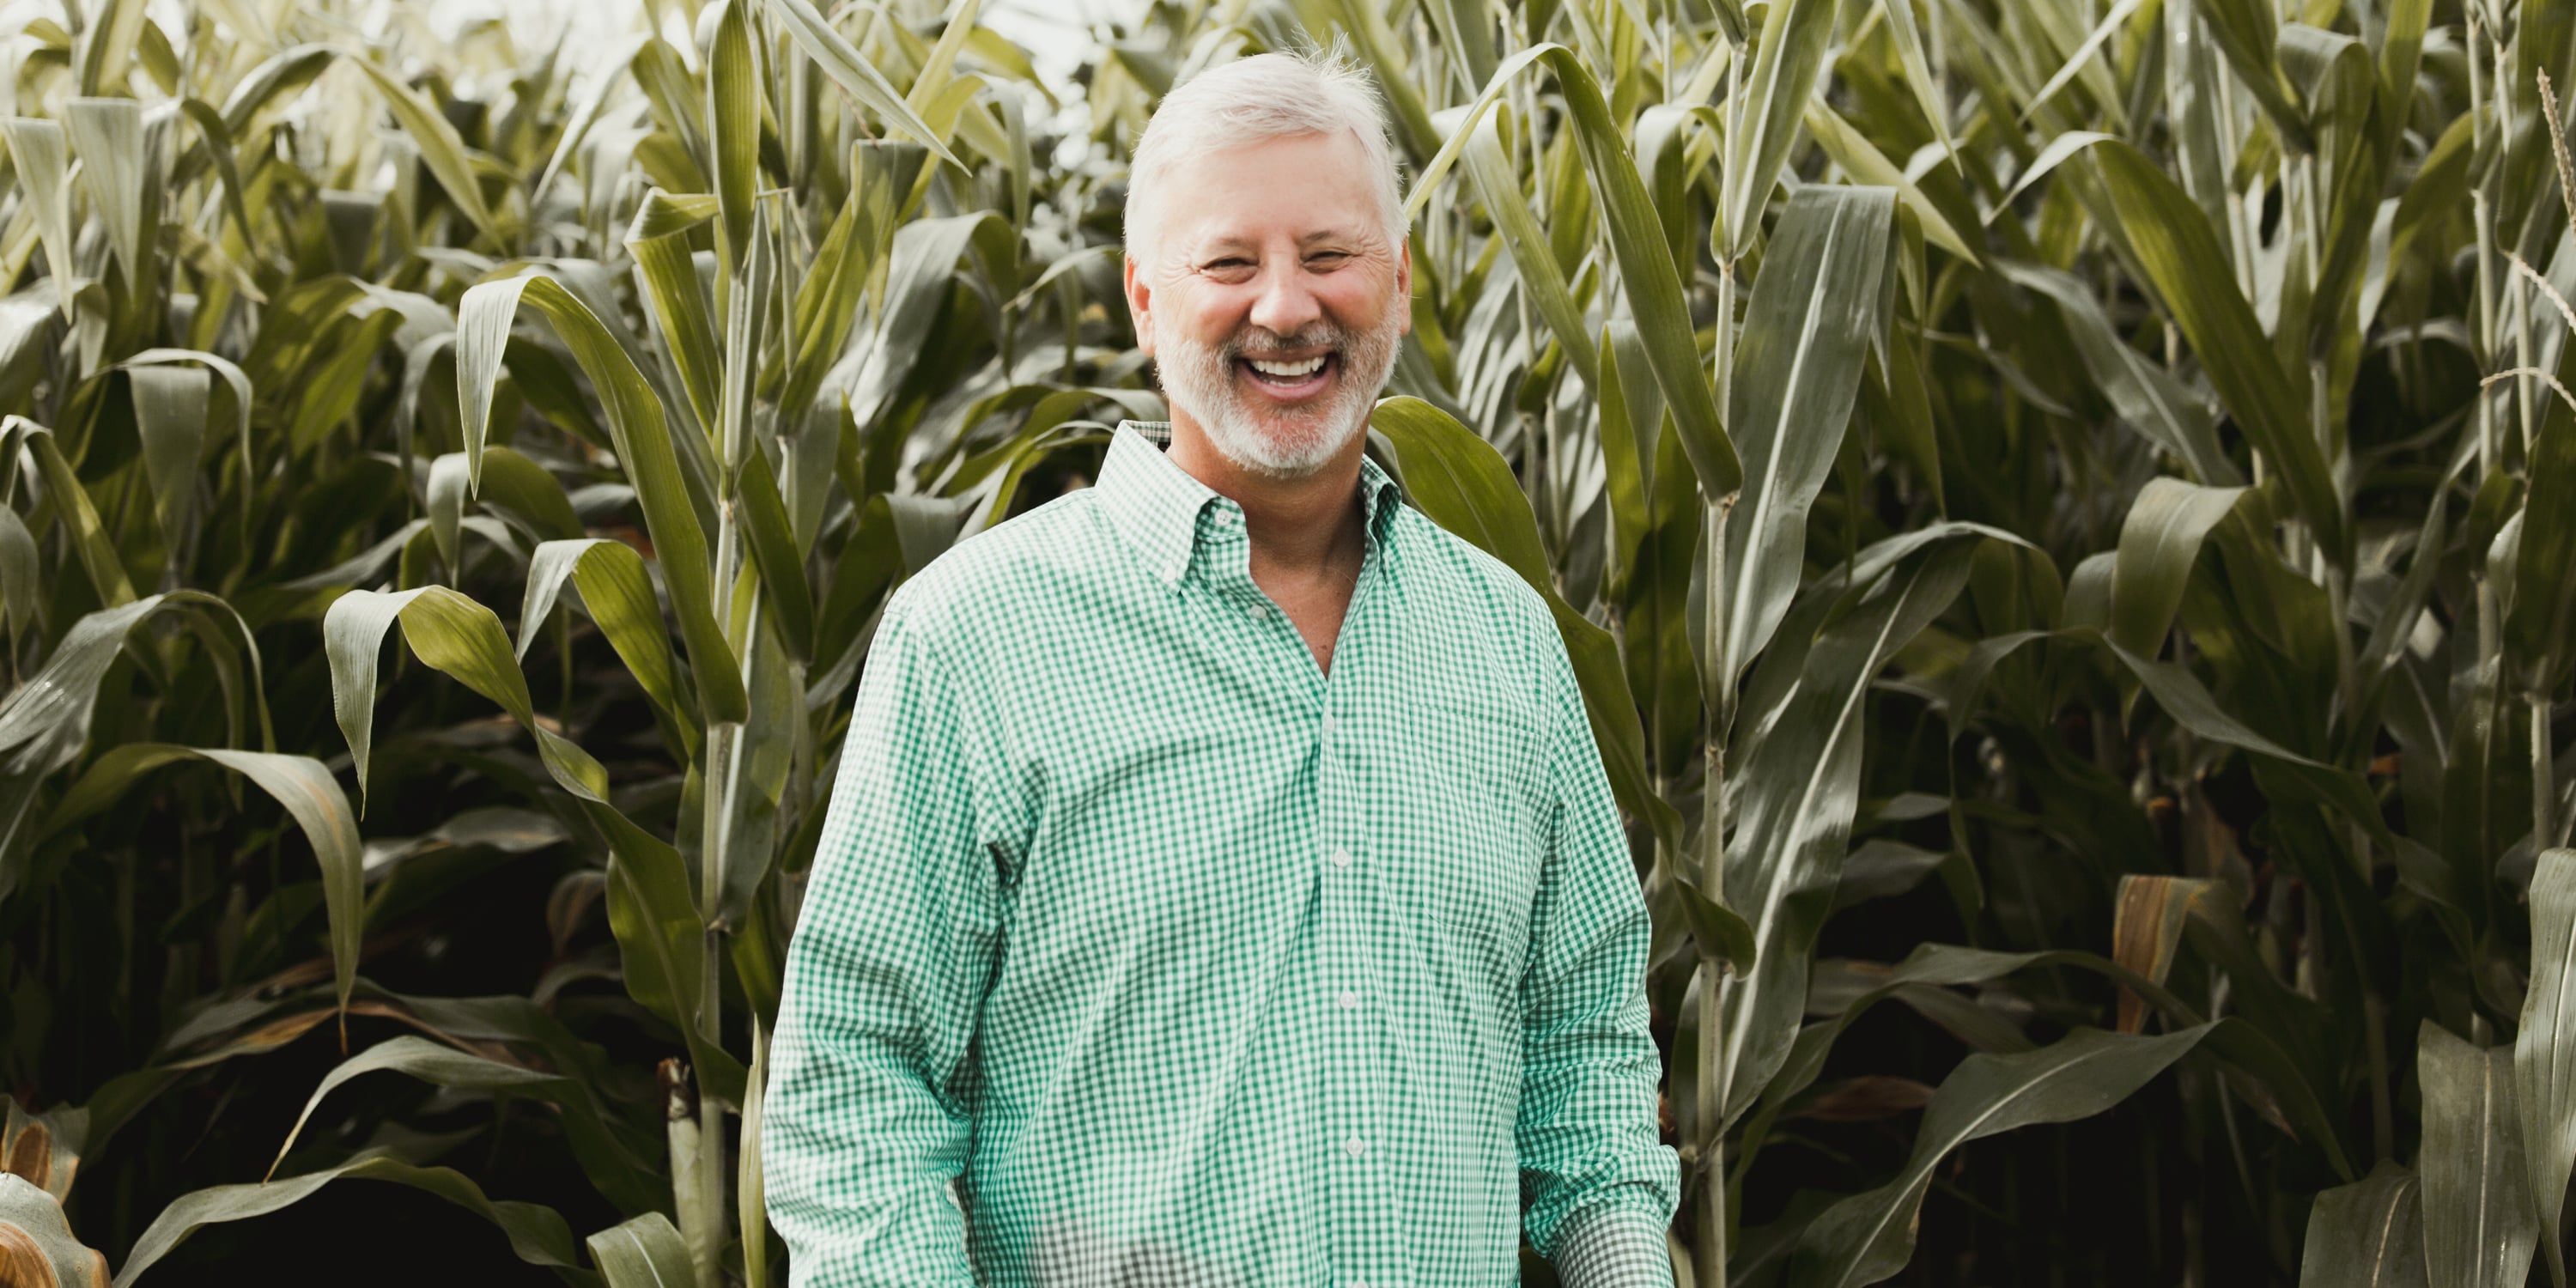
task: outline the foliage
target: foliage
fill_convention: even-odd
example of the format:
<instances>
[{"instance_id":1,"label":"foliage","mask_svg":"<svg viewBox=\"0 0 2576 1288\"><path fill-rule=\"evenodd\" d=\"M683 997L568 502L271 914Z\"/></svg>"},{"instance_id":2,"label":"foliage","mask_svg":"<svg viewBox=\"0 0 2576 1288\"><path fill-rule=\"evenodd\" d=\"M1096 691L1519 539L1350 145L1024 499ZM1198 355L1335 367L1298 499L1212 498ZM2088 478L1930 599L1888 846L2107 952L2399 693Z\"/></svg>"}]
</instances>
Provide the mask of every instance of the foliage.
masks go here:
<instances>
[{"instance_id":1,"label":"foliage","mask_svg":"<svg viewBox=\"0 0 2576 1288\"><path fill-rule=\"evenodd\" d=\"M2576 1126L2576 866L2563 709L2576 657L2576 374L2576 242L2554 85L2576 78L2576 16L2534 0L1768 0L1167 0L1099 35L1065 104L974 3L680 0L606 56L515 49L495 24L440 43L406 9L207 0L170 25L136 0L102 0L25 21L0 145L0 654L0 1071L12 1088L9 1234L76 1276L94 1246L120 1274L216 1261L351 1179L389 1223L412 1192L494 1227L488 1258L577 1283L778 1281L785 1251L758 1223L760 1049L874 615L893 586L955 542L1087 477L1118 417L1159 413L1116 287L1122 160L1160 93L1217 59L1340 35L1379 71L1413 183L1414 323L1372 443L1426 513L1504 557L1555 605L1635 847L1657 935L1649 980L1687 1193L1673 1242L1684 1284L2103 1280L2562 1284Z\"/></svg>"}]
</instances>

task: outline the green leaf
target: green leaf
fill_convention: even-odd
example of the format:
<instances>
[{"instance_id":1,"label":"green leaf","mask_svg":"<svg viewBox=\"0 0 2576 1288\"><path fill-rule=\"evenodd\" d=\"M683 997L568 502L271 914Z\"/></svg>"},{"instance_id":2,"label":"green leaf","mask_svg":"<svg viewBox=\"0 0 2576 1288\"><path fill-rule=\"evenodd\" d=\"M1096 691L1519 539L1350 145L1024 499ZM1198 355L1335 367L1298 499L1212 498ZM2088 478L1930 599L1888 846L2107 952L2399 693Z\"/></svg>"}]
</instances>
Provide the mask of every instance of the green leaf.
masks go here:
<instances>
[{"instance_id":1,"label":"green leaf","mask_svg":"<svg viewBox=\"0 0 2576 1288\"><path fill-rule=\"evenodd\" d=\"M2161 985L2103 956L2068 949L2012 953L1925 942L1895 966L1873 970L1875 983L1822 1021L1802 1029L1787 1061L1762 1090L1762 1114L1771 1115L1818 1079L1835 1040L1876 1003L1927 987L1981 985L2021 971L2044 967L2072 968L2099 975L2152 1006L2172 1026L2201 1026L2203 1017ZM2229 1016L2208 1027L2201 1048L2263 1082L2273 1092L2288 1120L2318 1144L2339 1176L2353 1175L2333 1118L2327 1115L2308 1074L2278 1042L2250 1020ZM1747 1133L1758 1133L1763 1127L1758 1118ZM2192 925L2207 924L2207 917L2194 917Z\"/></svg>"},{"instance_id":2,"label":"green leaf","mask_svg":"<svg viewBox=\"0 0 2576 1288\"><path fill-rule=\"evenodd\" d=\"M506 242L485 199L461 135L443 113L360 50L340 50L341 59L358 67L376 88L420 154L420 158L462 213L497 244Z\"/></svg>"},{"instance_id":3,"label":"green leaf","mask_svg":"<svg viewBox=\"0 0 2576 1288\"><path fill-rule=\"evenodd\" d=\"M419 1189L484 1217L506 1234L514 1254L525 1263L553 1268L573 1285L592 1283L597 1278L581 1267L568 1224L553 1208L514 1200L491 1200L473 1180L447 1167L418 1167L374 1149L337 1166L284 1180L215 1186L187 1193L167 1204L135 1243L115 1281L115 1288L126 1288L202 1226L261 1217L300 1202L336 1179L383 1180Z\"/></svg>"},{"instance_id":4,"label":"green leaf","mask_svg":"<svg viewBox=\"0 0 2576 1288\"><path fill-rule=\"evenodd\" d=\"M696 1288L697 1280L687 1245L670 1219L659 1212L649 1212L590 1236L586 1242L609 1288Z\"/></svg>"},{"instance_id":5,"label":"green leaf","mask_svg":"<svg viewBox=\"0 0 2576 1288\"><path fill-rule=\"evenodd\" d=\"M2133 1037L2084 1028L2047 1047L2015 1055L1970 1054L1942 1083L1925 1110L1908 1165L1889 1185L1840 1201L1817 1218L1802 1238L1793 1275L1804 1270L1803 1282L1841 1288L1877 1282L1901 1272L1912 1257L1918 1211L1937 1164L1962 1144L2025 1126L2070 1122L2093 1116L2125 1100L2197 1044L2209 1029L2202 1026L2154 1037Z\"/></svg>"},{"instance_id":6,"label":"green leaf","mask_svg":"<svg viewBox=\"0 0 2576 1288\"><path fill-rule=\"evenodd\" d=\"M2184 461L2205 485L2232 486L2243 482L2242 475L2220 445L2211 416L2195 395L2175 375L2120 338L2093 293L2069 273L2036 265L1998 260L1994 267L2010 281L2048 295L2096 386L2125 422L2163 450Z\"/></svg>"},{"instance_id":7,"label":"green leaf","mask_svg":"<svg viewBox=\"0 0 2576 1288\"><path fill-rule=\"evenodd\" d=\"M2301 1266L2300 1288L2423 1288L2426 1282L2417 1181L2411 1172L2385 1161L2365 1179L2319 1193L2309 1218Z\"/></svg>"},{"instance_id":8,"label":"green leaf","mask_svg":"<svg viewBox=\"0 0 2576 1288\"><path fill-rule=\"evenodd\" d=\"M748 0L721 0L705 76L707 109L717 202L729 263L740 267L748 250L754 223L754 194L760 183L758 148L762 110L760 81L749 34Z\"/></svg>"},{"instance_id":9,"label":"green leaf","mask_svg":"<svg viewBox=\"0 0 2576 1288\"><path fill-rule=\"evenodd\" d=\"M1725 849L1724 898L1751 923L1759 953L1754 971L1726 985L1722 1002L1725 1115L1730 1121L1751 1106L1787 1056L1803 1014L1813 947L1833 902L1859 799L1865 731L1860 716L1864 698L1890 658L1951 604L1966 581L1974 546L1985 534L1956 527L1938 538L1920 542L1855 588L1829 599L1839 618L1804 650L1792 695L1766 718L1741 726L1725 758L1741 768L1729 809L1733 830Z\"/></svg>"},{"instance_id":10,"label":"green leaf","mask_svg":"<svg viewBox=\"0 0 2576 1288\"><path fill-rule=\"evenodd\" d=\"M243 531L248 531L256 504L255 469L251 423L255 392L248 374L237 364L215 353L179 348L151 348L137 352L119 364L133 375L175 364L196 364L224 378L231 392L238 459L242 470ZM183 384L175 390L179 403L155 407L150 414L172 418L171 432L182 431L195 396ZM147 412L140 394L136 403L138 425L149 439L154 430L141 422ZM201 427L197 438L202 442L206 411L195 412ZM186 469L192 477L199 458L186 458ZM166 465L177 462L181 455L173 445ZM156 499L162 494L162 483L155 481ZM164 389L152 395L158 397L174 391ZM147 468L150 463L150 449L147 443Z\"/></svg>"},{"instance_id":11,"label":"green leaf","mask_svg":"<svg viewBox=\"0 0 2576 1288\"><path fill-rule=\"evenodd\" d=\"M2285 145L2294 152L2307 153L2315 146L2303 115L2292 101L2276 60L2279 26L2274 5L2268 0L2197 0L2197 6L2214 40Z\"/></svg>"},{"instance_id":12,"label":"green leaf","mask_svg":"<svg viewBox=\"0 0 2576 1288\"><path fill-rule=\"evenodd\" d=\"M873 428L895 401L937 329L934 324L953 287L959 259L988 228L1014 240L1018 235L992 211L982 213L922 219L903 225L893 234L876 329L864 346L865 356L849 388L849 412L863 430Z\"/></svg>"},{"instance_id":13,"label":"green leaf","mask_svg":"<svg viewBox=\"0 0 2576 1288\"><path fill-rule=\"evenodd\" d=\"M0 503L0 604L5 604L6 617L13 644L37 623L44 578L35 537L15 510Z\"/></svg>"},{"instance_id":14,"label":"green leaf","mask_svg":"<svg viewBox=\"0 0 2576 1288\"><path fill-rule=\"evenodd\" d=\"M2303 380L2296 382L2284 371L2251 308L2236 287L2233 273L2202 211L2138 149L2120 140L2104 139L2089 144L2121 222L2119 229L2240 427L2283 480L2295 505L2334 564L2351 565L2350 537L2342 499L2329 473L2322 447L2309 426Z\"/></svg>"},{"instance_id":15,"label":"green leaf","mask_svg":"<svg viewBox=\"0 0 2576 1288\"><path fill-rule=\"evenodd\" d=\"M498 445L484 448L481 465L482 496L488 505L496 506L519 519L541 540L567 540L581 537L586 531L563 486L548 469L512 448Z\"/></svg>"},{"instance_id":16,"label":"green leaf","mask_svg":"<svg viewBox=\"0 0 2576 1288\"><path fill-rule=\"evenodd\" d=\"M247 625L227 603L200 591L174 591L85 615L68 630L40 670L0 699L0 798L0 898L14 890L31 839L27 825L35 797L45 777L72 763L88 740L101 684L136 627L164 610L190 610L191 625L227 689L227 706L257 712L263 745L269 743L266 700L258 652ZM248 654L249 693L235 693L242 654Z\"/></svg>"},{"instance_id":17,"label":"green leaf","mask_svg":"<svg viewBox=\"0 0 2576 1288\"><path fill-rule=\"evenodd\" d=\"M142 103L130 98L75 98L65 105L65 122L75 154L81 159L82 185L90 195L91 207L104 226L115 263L122 269L127 295L141 294L153 277L144 239L145 149ZM118 0L119 9L141 10L136 0Z\"/></svg>"},{"instance_id":18,"label":"green leaf","mask_svg":"<svg viewBox=\"0 0 2576 1288\"><path fill-rule=\"evenodd\" d=\"M115 545L90 498L52 431L13 414L0 427L33 455L45 489L45 499L52 504L65 530L66 539L85 571L100 602L109 609L135 603L135 593Z\"/></svg>"},{"instance_id":19,"label":"green leaf","mask_svg":"<svg viewBox=\"0 0 2576 1288\"><path fill-rule=\"evenodd\" d=\"M148 19L146 0L105 0L89 18L89 24L78 41L80 63L79 92L90 95L123 90L129 75L129 64Z\"/></svg>"},{"instance_id":20,"label":"green leaf","mask_svg":"<svg viewBox=\"0 0 2576 1288\"><path fill-rule=\"evenodd\" d=\"M1573 611L1556 591L1529 502L1505 462L1489 443L1420 399L1397 397L1379 402L1369 424L1393 445L1407 500L1439 524L1512 567L1550 606L1581 689L1608 779L1621 806L1678 845L1680 818L1654 791L1646 776L1641 725L1610 634Z\"/></svg>"},{"instance_id":21,"label":"green leaf","mask_svg":"<svg viewBox=\"0 0 2576 1288\"><path fill-rule=\"evenodd\" d=\"M612 931L619 944L622 976L629 995L682 1032L701 1093L740 1106L747 1071L706 1034L701 1015L707 927L692 896L687 868L677 850L629 824L618 830L614 811L593 810L591 816L611 832L613 847L606 901Z\"/></svg>"},{"instance_id":22,"label":"green leaf","mask_svg":"<svg viewBox=\"0 0 2576 1288\"><path fill-rule=\"evenodd\" d=\"M1893 189L1899 202L1921 221L1925 239L1976 266L1984 265L1980 257L1924 192L1836 110L1820 99L1809 101L1803 122L1825 152L1858 184ZM1906 0L1885 0L1891 6L1901 6Z\"/></svg>"},{"instance_id":23,"label":"green leaf","mask_svg":"<svg viewBox=\"0 0 2576 1288\"><path fill-rule=\"evenodd\" d=\"M808 0L762 0L767 8L811 59L860 107L873 110L891 127L910 135L942 160L962 170L966 168L946 147L941 135L920 118L877 69L864 58Z\"/></svg>"},{"instance_id":24,"label":"green leaf","mask_svg":"<svg viewBox=\"0 0 2576 1288\"><path fill-rule=\"evenodd\" d=\"M152 364L133 368L127 373L146 475L153 492L155 516L174 561L191 532L197 465L203 451L211 381L206 369Z\"/></svg>"},{"instance_id":25,"label":"green leaf","mask_svg":"<svg viewBox=\"0 0 2576 1288\"><path fill-rule=\"evenodd\" d=\"M1882 278L1894 196L1888 189L1813 185L1792 194L1752 295L1735 361L1727 416L1744 456L1745 490L1727 514L1723 668L1710 682L1730 687L1770 639L1798 588L1804 561L1808 511L1832 467L1858 394L1863 357L1881 328Z\"/></svg>"},{"instance_id":26,"label":"green leaf","mask_svg":"<svg viewBox=\"0 0 2576 1288\"><path fill-rule=\"evenodd\" d=\"M2527 497L2513 575L2513 591L2503 626L2512 677L2526 695L2545 698L2563 688L2576 666L2576 577L2568 574L2576 565L2576 508L2552 501L2576 495L2576 410L2546 393L2526 467ZM2563 344L2557 379L2563 387L2576 381L2576 344Z\"/></svg>"},{"instance_id":27,"label":"green leaf","mask_svg":"<svg viewBox=\"0 0 2576 1288\"><path fill-rule=\"evenodd\" d=\"M26 208L33 211L39 240L45 251L57 307L66 319L73 318L74 300L85 280L79 271L71 212L69 178L70 158L63 124L52 120L11 116L0 124L5 129L10 163L25 191Z\"/></svg>"},{"instance_id":28,"label":"green leaf","mask_svg":"<svg viewBox=\"0 0 2576 1288\"><path fill-rule=\"evenodd\" d=\"M491 1059L408 1033L378 1043L339 1063L317 1084L275 1156L282 1162L315 1109L332 1090L357 1077L376 1071L395 1071L447 1089L521 1094L555 1103L565 1135L588 1178L608 1199L629 1211L652 1207L658 1178L611 1135L588 1086L580 1078Z\"/></svg>"},{"instance_id":29,"label":"green leaf","mask_svg":"<svg viewBox=\"0 0 2576 1288\"><path fill-rule=\"evenodd\" d=\"M921 170L926 154L917 144L861 139L852 145L850 197L822 240L795 295L792 360L784 375L783 387L775 393L779 424L800 424L834 362L840 358L858 316L862 293L875 267L883 262L896 226L897 207Z\"/></svg>"},{"instance_id":30,"label":"green leaf","mask_svg":"<svg viewBox=\"0 0 2576 1288\"><path fill-rule=\"evenodd\" d=\"M1509 109L1496 108L1478 123L1463 155L1468 176L1511 256L1533 306L1589 389L1600 390L1599 372L1587 325L1537 219L1531 211L1518 178L1501 145L1498 127ZM1442 117L1453 119L1465 109L1449 109Z\"/></svg>"},{"instance_id":31,"label":"green leaf","mask_svg":"<svg viewBox=\"0 0 2576 1288\"><path fill-rule=\"evenodd\" d=\"M489 608L447 587L433 586L401 592L350 591L332 602L322 628L332 679L335 715L351 750L363 802L367 799L377 657L385 631L399 620L407 643L423 663L456 679L500 705L537 738L541 761L555 782L581 801L605 805L608 784L605 769L587 752L538 722L524 677L496 615Z\"/></svg>"},{"instance_id":32,"label":"green leaf","mask_svg":"<svg viewBox=\"0 0 2576 1288\"><path fill-rule=\"evenodd\" d=\"M715 618L711 564L705 533L689 500L660 400L631 358L588 307L552 277L532 269L530 274L476 285L466 292L458 307L458 385L469 460L479 461L504 345L512 321L523 301L547 317L601 394L618 458L636 491L692 665L692 671L708 724L740 720L746 707L737 660Z\"/></svg>"},{"instance_id":33,"label":"green leaf","mask_svg":"<svg viewBox=\"0 0 2576 1288\"><path fill-rule=\"evenodd\" d=\"M2166 476L2150 479L2132 505L2122 527L2111 584L2110 638L2123 649L2151 659L2160 652L2182 600L2204 538L2235 506L2248 489L2199 486Z\"/></svg>"},{"instance_id":34,"label":"green leaf","mask_svg":"<svg viewBox=\"0 0 2576 1288\"><path fill-rule=\"evenodd\" d=\"M1758 947L1752 928L1740 915L1708 898L1697 886L1685 878L1672 882L1672 888L1680 902L1692 937L1704 959L1724 962L1739 975L1752 971L1758 959Z\"/></svg>"},{"instance_id":35,"label":"green leaf","mask_svg":"<svg viewBox=\"0 0 2576 1288\"><path fill-rule=\"evenodd\" d=\"M1882 9L1888 21L1888 29L1897 47L1904 77L1926 119L1955 168L1959 165L1957 147L1950 131L1947 108L1939 81L1930 67L1920 29L1910 0L1882 0Z\"/></svg>"},{"instance_id":36,"label":"green leaf","mask_svg":"<svg viewBox=\"0 0 2576 1288\"><path fill-rule=\"evenodd\" d=\"M1774 0L1766 12L1750 74L1740 92L1744 97L1735 132L1727 138L1718 220L1712 230L1712 250L1721 264L1733 264L1751 250L1759 232L1759 216L1772 193L1810 101L1826 48L1833 36L1836 5L1830 0ZM1784 215L1783 232L1792 226Z\"/></svg>"},{"instance_id":37,"label":"green leaf","mask_svg":"<svg viewBox=\"0 0 2576 1288\"><path fill-rule=\"evenodd\" d=\"M2480 1050L2426 1019L2419 1030L2416 1073L2422 1090L2423 1134L2417 1170L2420 1178L2425 1260L2437 1284L2462 1288L2515 1288L2525 1282L2538 1230L2529 1191L2515 1091L2514 1051L2504 1048Z\"/></svg>"},{"instance_id":38,"label":"green leaf","mask_svg":"<svg viewBox=\"0 0 2576 1288\"><path fill-rule=\"evenodd\" d=\"M688 423L705 432L717 424L723 368L711 306L688 244L688 233L717 214L716 200L707 196L674 196L656 188L645 194L623 243L636 260L645 299L662 336L669 363L677 375L687 401Z\"/></svg>"},{"instance_id":39,"label":"green leaf","mask_svg":"<svg viewBox=\"0 0 2576 1288\"><path fill-rule=\"evenodd\" d=\"M2529 1172L2529 1193L2537 1197L2537 1230L2557 1230L2572 1165L2576 1167L2576 850L2560 848L2545 851L2538 860L2530 891L2532 931L2530 980L2512 1055L2522 1152ZM2554 1283L2568 1281L2563 1251L2556 1238L2542 1238Z\"/></svg>"},{"instance_id":40,"label":"green leaf","mask_svg":"<svg viewBox=\"0 0 2576 1288\"><path fill-rule=\"evenodd\" d=\"M583 607L638 682L661 719L680 742L687 760L695 761L702 734L693 708L684 701L661 610L640 553L615 540L583 538L547 541L532 552L515 656L521 658L550 617L564 581L570 578L579 593Z\"/></svg>"},{"instance_id":41,"label":"green leaf","mask_svg":"<svg viewBox=\"0 0 2576 1288\"><path fill-rule=\"evenodd\" d=\"M1743 485L1743 469L1716 407L1711 383L1702 369L1681 279L1651 200L1597 82L1568 48L1541 43L1505 59L1438 153L1424 167L1406 204L1408 222L1429 199L1441 175L1473 138L1477 122L1518 73L1543 61L1557 75L1577 145L1597 198L1619 277L1657 382L1663 392L1702 488L1712 498L1731 494ZM1832 8L1801 0L1804 9Z\"/></svg>"}]
</instances>

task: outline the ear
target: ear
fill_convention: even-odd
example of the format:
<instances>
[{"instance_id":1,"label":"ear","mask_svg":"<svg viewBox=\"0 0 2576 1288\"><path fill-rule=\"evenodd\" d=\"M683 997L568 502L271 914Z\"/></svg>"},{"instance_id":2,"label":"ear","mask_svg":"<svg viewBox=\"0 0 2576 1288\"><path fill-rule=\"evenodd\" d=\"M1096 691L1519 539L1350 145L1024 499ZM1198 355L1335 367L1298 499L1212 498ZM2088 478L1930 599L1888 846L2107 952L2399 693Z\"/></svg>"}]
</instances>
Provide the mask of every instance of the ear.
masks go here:
<instances>
[{"instance_id":1,"label":"ear","mask_svg":"<svg viewBox=\"0 0 2576 1288\"><path fill-rule=\"evenodd\" d=\"M1139 351L1147 357L1154 356L1155 348L1152 321L1152 287L1131 253L1123 257L1123 286Z\"/></svg>"}]
</instances>

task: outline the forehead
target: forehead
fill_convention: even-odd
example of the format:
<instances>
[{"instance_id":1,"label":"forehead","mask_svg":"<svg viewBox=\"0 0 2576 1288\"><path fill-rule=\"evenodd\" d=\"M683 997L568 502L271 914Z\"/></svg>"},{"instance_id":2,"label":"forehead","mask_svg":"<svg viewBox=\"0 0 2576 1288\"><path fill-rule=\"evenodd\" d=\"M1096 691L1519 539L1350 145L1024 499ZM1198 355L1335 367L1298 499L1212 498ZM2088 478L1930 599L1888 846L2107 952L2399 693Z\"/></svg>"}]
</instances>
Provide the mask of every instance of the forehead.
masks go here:
<instances>
[{"instance_id":1,"label":"forehead","mask_svg":"<svg viewBox=\"0 0 2576 1288\"><path fill-rule=\"evenodd\" d=\"M1371 156L1354 133L1345 131L1292 134L1199 149L1178 159L1162 177L1161 218L1165 239L1177 249L1223 240L1262 240L1283 236L1296 241L1323 235L1346 236L1372 242L1383 240L1378 181Z\"/></svg>"}]
</instances>

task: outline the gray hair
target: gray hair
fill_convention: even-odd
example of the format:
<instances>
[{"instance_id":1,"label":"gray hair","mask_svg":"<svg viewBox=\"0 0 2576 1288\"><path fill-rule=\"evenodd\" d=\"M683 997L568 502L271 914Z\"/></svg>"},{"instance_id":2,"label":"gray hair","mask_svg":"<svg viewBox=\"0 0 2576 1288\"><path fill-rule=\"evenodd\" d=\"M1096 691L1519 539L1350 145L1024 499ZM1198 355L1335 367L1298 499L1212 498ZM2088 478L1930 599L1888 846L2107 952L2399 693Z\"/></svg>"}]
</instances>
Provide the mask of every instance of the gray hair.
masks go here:
<instances>
[{"instance_id":1,"label":"gray hair","mask_svg":"<svg viewBox=\"0 0 2576 1288\"><path fill-rule=\"evenodd\" d=\"M1335 49L1261 54L1211 68L1166 95L1135 146L1124 215L1128 257L1144 264L1159 247L1158 204L1164 179L1176 162L1212 149L1242 146L1281 136L1348 131L1356 135L1369 160L1383 224L1391 249L1405 240L1405 217L1385 113L1373 79L1337 45Z\"/></svg>"}]
</instances>

